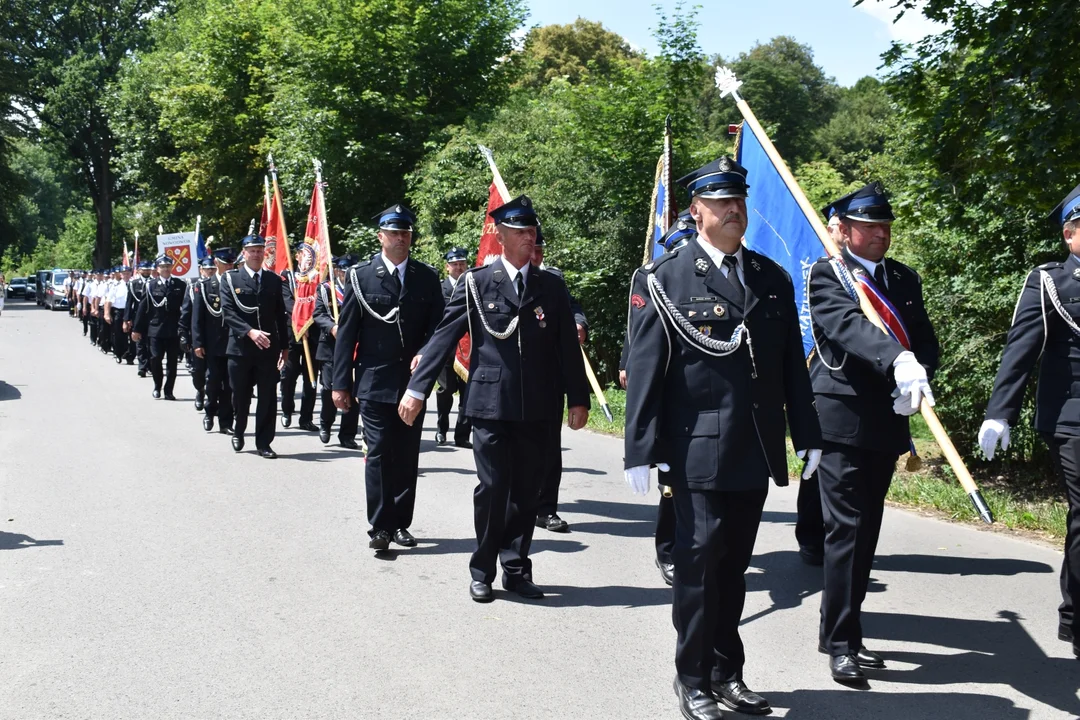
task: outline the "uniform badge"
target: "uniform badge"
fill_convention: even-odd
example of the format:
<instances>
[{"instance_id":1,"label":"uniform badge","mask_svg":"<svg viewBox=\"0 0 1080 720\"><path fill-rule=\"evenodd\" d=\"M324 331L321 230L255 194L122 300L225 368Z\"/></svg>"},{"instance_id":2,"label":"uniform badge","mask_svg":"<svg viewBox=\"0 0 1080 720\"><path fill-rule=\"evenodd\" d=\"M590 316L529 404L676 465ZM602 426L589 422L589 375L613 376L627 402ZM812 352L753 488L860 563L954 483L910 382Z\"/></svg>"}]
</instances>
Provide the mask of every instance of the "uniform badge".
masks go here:
<instances>
[{"instance_id":1,"label":"uniform badge","mask_svg":"<svg viewBox=\"0 0 1080 720\"><path fill-rule=\"evenodd\" d=\"M752 258L751 260L751 264L754 269L760 272L761 268L759 264L756 259L757 258Z\"/></svg>"},{"instance_id":2,"label":"uniform badge","mask_svg":"<svg viewBox=\"0 0 1080 720\"><path fill-rule=\"evenodd\" d=\"M1079 279L1080 279L1080 269L1074 269L1072 274L1074 278Z\"/></svg>"},{"instance_id":3,"label":"uniform badge","mask_svg":"<svg viewBox=\"0 0 1080 720\"><path fill-rule=\"evenodd\" d=\"M376 272L377 276L381 278L382 277L384 276L386 271L384 266L379 266L377 267Z\"/></svg>"},{"instance_id":4,"label":"uniform badge","mask_svg":"<svg viewBox=\"0 0 1080 720\"><path fill-rule=\"evenodd\" d=\"M688 317L692 318L696 316L697 315L697 311L691 310L689 311L688 312Z\"/></svg>"},{"instance_id":5,"label":"uniform badge","mask_svg":"<svg viewBox=\"0 0 1080 720\"><path fill-rule=\"evenodd\" d=\"M488 308L490 310L494 310L495 308L495 304L493 303L489 303Z\"/></svg>"},{"instance_id":6,"label":"uniform badge","mask_svg":"<svg viewBox=\"0 0 1080 720\"><path fill-rule=\"evenodd\" d=\"M645 307L646 303L645 299L640 295L635 293L631 296L630 303L633 308L637 309L641 309Z\"/></svg>"},{"instance_id":7,"label":"uniform badge","mask_svg":"<svg viewBox=\"0 0 1080 720\"><path fill-rule=\"evenodd\" d=\"M537 306L534 308L534 312L537 318L540 327L542 328L546 327L545 316L542 306Z\"/></svg>"},{"instance_id":8,"label":"uniform badge","mask_svg":"<svg viewBox=\"0 0 1080 720\"><path fill-rule=\"evenodd\" d=\"M715 305L713 310L717 317L723 317L726 311L722 305L719 304Z\"/></svg>"},{"instance_id":9,"label":"uniform badge","mask_svg":"<svg viewBox=\"0 0 1080 720\"><path fill-rule=\"evenodd\" d=\"M712 331L711 325L703 325L698 328L700 332L707 337L711 335L711 329Z\"/></svg>"},{"instance_id":10,"label":"uniform badge","mask_svg":"<svg viewBox=\"0 0 1080 720\"><path fill-rule=\"evenodd\" d=\"M697 258L695 261L695 267L699 273L707 273L709 268L709 261L704 258Z\"/></svg>"}]
</instances>

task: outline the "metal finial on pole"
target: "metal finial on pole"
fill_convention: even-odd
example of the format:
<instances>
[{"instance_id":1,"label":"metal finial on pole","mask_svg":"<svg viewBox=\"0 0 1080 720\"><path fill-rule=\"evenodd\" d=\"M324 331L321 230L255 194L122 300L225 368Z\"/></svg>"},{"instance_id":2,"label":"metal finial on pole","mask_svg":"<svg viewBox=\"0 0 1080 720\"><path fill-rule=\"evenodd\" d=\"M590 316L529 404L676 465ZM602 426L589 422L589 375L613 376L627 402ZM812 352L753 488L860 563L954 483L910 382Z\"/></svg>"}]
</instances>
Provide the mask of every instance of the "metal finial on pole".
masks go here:
<instances>
[{"instance_id":1,"label":"metal finial on pole","mask_svg":"<svg viewBox=\"0 0 1080 720\"><path fill-rule=\"evenodd\" d=\"M721 93L721 97L725 97L730 94L737 103L743 100L738 93L738 89L742 86L742 82L738 80L734 72L730 69L724 66L718 66L715 75L715 82L717 87Z\"/></svg>"},{"instance_id":2,"label":"metal finial on pole","mask_svg":"<svg viewBox=\"0 0 1080 720\"><path fill-rule=\"evenodd\" d=\"M256 218L252 218L250 222L248 231L247 235L253 235L255 231Z\"/></svg>"},{"instance_id":3,"label":"metal finial on pole","mask_svg":"<svg viewBox=\"0 0 1080 720\"><path fill-rule=\"evenodd\" d=\"M313 158L312 161L314 166L316 177L317 182L322 182L322 164L320 160Z\"/></svg>"}]
</instances>

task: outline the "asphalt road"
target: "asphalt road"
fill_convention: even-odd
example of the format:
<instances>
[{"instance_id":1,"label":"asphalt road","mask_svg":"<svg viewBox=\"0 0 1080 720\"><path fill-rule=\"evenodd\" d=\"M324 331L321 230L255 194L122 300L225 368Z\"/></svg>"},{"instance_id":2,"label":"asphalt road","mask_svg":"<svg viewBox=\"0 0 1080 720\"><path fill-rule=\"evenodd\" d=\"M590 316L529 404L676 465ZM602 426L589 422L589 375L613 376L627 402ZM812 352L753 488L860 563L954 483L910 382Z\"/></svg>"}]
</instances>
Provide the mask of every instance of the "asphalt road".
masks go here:
<instances>
[{"instance_id":1,"label":"asphalt road","mask_svg":"<svg viewBox=\"0 0 1080 720\"><path fill-rule=\"evenodd\" d=\"M473 546L471 496L475 481L470 451L436 447L429 412L414 527L420 546L377 559L367 548L361 457L293 429L278 432L276 462L232 452L226 436L203 433L187 377L178 379L176 403L151 400L151 384L88 345L75 321L22 302L9 302L0 325L0 718L677 718L669 592L653 564L652 539L655 495L632 497L621 478L621 440L566 429L562 514L573 526L566 536L536 530L534 578L550 595L540 603L513 599L497 588L497 602L481 606L469 600L467 558ZM869 691L849 690L829 680L826 659L816 652L820 572L799 562L793 535L796 488L772 489L750 571L743 634L747 647L746 682L773 702L775 717L985 720L1077 717L1080 664L1056 637L1057 574L1062 554L1047 547L889 509L865 611L868 645L885 656L890 669L873 674Z\"/></svg>"}]
</instances>

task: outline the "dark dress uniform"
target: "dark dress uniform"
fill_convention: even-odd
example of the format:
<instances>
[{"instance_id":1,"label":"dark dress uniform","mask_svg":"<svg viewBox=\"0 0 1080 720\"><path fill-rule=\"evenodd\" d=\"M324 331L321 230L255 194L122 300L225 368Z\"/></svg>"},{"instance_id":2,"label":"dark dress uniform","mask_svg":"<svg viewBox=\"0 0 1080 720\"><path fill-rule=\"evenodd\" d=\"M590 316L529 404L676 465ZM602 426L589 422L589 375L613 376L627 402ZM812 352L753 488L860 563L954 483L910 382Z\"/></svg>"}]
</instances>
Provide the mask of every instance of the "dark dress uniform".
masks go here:
<instances>
[{"instance_id":1,"label":"dark dress uniform","mask_svg":"<svg viewBox=\"0 0 1080 720\"><path fill-rule=\"evenodd\" d=\"M1065 486L1069 509L1060 584L1062 599L1059 609L1059 639L1073 643L1074 654L1080 658L1080 618L1075 610L1080 598L1080 384L1080 258L1070 254L1066 261L1046 263L1030 272L1018 300L985 416L987 423L997 421L1013 425L1018 422L1028 380L1037 363L1039 368L1034 425L1049 447L1057 473ZM1080 222L1080 189L1079 185L1052 213L1053 220L1061 225ZM991 456L996 439L988 447L982 442L985 424L979 441Z\"/></svg>"},{"instance_id":2,"label":"dark dress uniform","mask_svg":"<svg viewBox=\"0 0 1080 720\"><path fill-rule=\"evenodd\" d=\"M179 333L181 348L189 357L190 371L193 386L196 392L195 405L197 411L202 411L204 407L207 366L206 359L197 357L193 352L194 346L192 341L193 327L193 309L199 301L197 288L201 277L194 280L188 285L181 308L181 315L179 323Z\"/></svg>"},{"instance_id":3,"label":"dark dress uniform","mask_svg":"<svg viewBox=\"0 0 1080 720\"><path fill-rule=\"evenodd\" d=\"M330 282L325 282L320 285L317 295L313 321L319 330L319 339L316 351L316 358L319 368L321 403L320 416L320 436L327 443L338 412L332 397L333 386L334 358L336 339L332 332L336 323L332 314L333 300L328 293L337 291L339 313L344 304L344 291L342 285L333 290ZM348 447L354 446L358 429L360 408L358 403L351 403L349 409L343 412L338 434L339 442Z\"/></svg>"},{"instance_id":4,"label":"dark dress uniform","mask_svg":"<svg viewBox=\"0 0 1080 720\"><path fill-rule=\"evenodd\" d=\"M113 294L114 298L111 303L111 321L110 328L113 336L112 343L113 354L118 364L126 360L129 364L133 364L134 349L129 340L129 331L124 331L124 322L127 306L131 301L131 296L128 288L130 281L126 282L120 281L123 287L119 289L114 288ZM122 293L123 299L123 307L118 307L120 303L116 302ZM124 272L131 270L125 267Z\"/></svg>"},{"instance_id":5,"label":"dark dress uniform","mask_svg":"<svg viewBox=\"0 0 1080 720\"><path fill-rule=\"evenodd\" d=\"M298 378L302 378L302 393L299 418L299 426L308 430L312 428L315 400L315 389L308 374L302 339L297 340L292 329L291 318L295 300L296 282L292 271L285 271L282 275L283 282L282 287L288 326L288 355L280 373L282 425L287 428L291 423L291 417L295 411L295 389Z\"/></svg>"},{"instance_id":6,"label":"dark dress uniform","mask_svg":"<svg viewBox=\"0 0 1080 720\"><path fill-rule=\"evenodd\" d=\"M397 406L409 382L411 361L432 335L442 316L444 305L438 275L431 266L410 258L406 261L404 283L388 268L381 252L347 272L343 302L339 307L338 332L333 355L333 389L350 391L357 400L367 449L365 475L368 517L371 538L382 532L390 536L411 526L414 510L422 416L411 426L405 424L398 415Z\"/></svg>"},{"instance_id":7,"label":"dark dress uniform","mask_svg":"<svg viewBox=\"0 0 1080 720\"><path fill-rule=\"evenodd\" d=\"M253 276L245 264L222 276L219 294L226 324L229 330L227 347L229 380L233 393L233 448L239 452L243 447L253 389L257 388L258 395L255 424L256 449L268 457L274 457L270 447L276 433L275 418L277 409L278 359L287 342L287 326L281 277L270 271L260 270ZM247 335L252 328L269 334L269 348L259 349ZM244 246L262 242L261 238L250 236L244 239Z\"/></svg>"},{"instance_id":8,"label":"dark dress uniform","mask_svg":"<svg viewBox=\"0 0 1080 720\"><path fill-rule=\"evenodd\" d=\"M216 275L209 278L201 278L193 288L194 300L192 308L192 349L203 349L205 356L202 360L206 369L204 413L203 427L208 431L212 429L216 417L220 433L231 433L233 429L233 400L228 371L228 354L229 328L225 324L224 312L222 308L220 278Z\"/></svg>"},{"instance_id":9,"label":"dark dress uniform","mask_svg":"<svg viewBox=\"0 0 1080 720\"><path fill-rule=\"evenodd\" d=\"M460 378L454 368L454 356L452 356L439 374L436 395L437 417L437 435L444 440L449 430L449 418L453 403L453 397L455 393L459 395L458 410L454 433L454 444L460 446L469 446L471 431L471 423L464 410L467 399L467 383ZM444 303L449 303L455 287L454 281L446 277L441 284Z\"/></svg>"},{"instance_id":10,"label":"dark dress uniform","mask_svg":"<svg viewBox=\"0 0 1080 720\"><path fill-rule=\"evenodd\" d=\"M167 280L159 277L148 282L146 294L140 303L132 329L149 340L149 367L154 380L154 392L156 398L163 389L166 399L172 399L180 350L179 335L179 324L181 308L186 290L186 285L182 280L170 276Z\"/></svg>"},{"instance_id":11,"label":"dark dress uniform","mask_svg":"<svg viewBox=\"0 0 1080 720\"><path fill-rule=\"evenodd\" d=\"M810 360L810 373L824 440L823 456L818 471L825 532L820 648L833 658L857 655L863 648L860 615L882 522L884 501L899 456L908 451L910 444L908 418L893 411L894 362L905 348L871 323L848 293L828 259L818 260L810 271L808 292L816 349ZM876 283L900 314L908 332L912 351L930 379L938 365L939 345L924 306L921 279L912 268L886 257L882 262L885 286ZM856 220L867 218L865 222L891 221L892 213L877 182L851 194L827 209ZM867 273L846 248L841 255L845 266L850 273ZM876 203L851 212L845 209L851 200ZM858 662L865 667L881 666Z\"/></svg>"},{"instance_id":12,"label":"dark dress uniform","mask_svg":"<svg viewBox=\"0 0 1080 720\"><path fill-rule=\"evenodd\" d=\"M129 295L124 315L124 322L131 322L134 330L134 319L141 303L146 294L146 289L149 278L145 278L140 275L131 279L128 284L128 291ZM149 369L149 340L144 336L135 343L135 356L138 362L138 372L142 377Z\"/></svg>"},{"instance_id":13,"label":"dark dress uniform","mask_svg":"<svg viewBox=\"0 0 1080 720\"><path fill-rule=\"evenodd\" d=\"M740 679L745 657L738 629L745 597L745 575L752 553L770 478L779 486L787 486L785 409L794 447L801 449L820 448L821 436L805 364L792 282L780 266L763 256L743 248L744 292L740 294L694 238L685 246L645 266L640 273L645 286L655 277L682 318L700 333L698 337L675 325L667 308L658 308L652 296L635 293L631 300L632 312L639 314L627 363L626 468L667 462L671 469L661 479L672 487L676 523L673 621L678 631L676 666L682 684L708 692L711 684ZM703 346L702 338L728 340L741 322L748 328L750 339L732 353L718 357Z\"/></svg>"},{"instance_id":14,"label":"dark dress uniform","mask_svg":"<svg viewBox=\"0 0 1080 720\"><path fill-rule=\"evenodd\" d=\"M428 395L440 370L455 351L459 338L472 328L466 411L473 423L473 448L479 483L474 492L474 521L478 545L469 562L472 580L491 586L496 574L496 562L502 562L504 588L513 590L522 580L531 583L532 566L529 554L535 524L537 503L551 425L562 417L564 398L570 406L589 407L589 390L566 286L556 274L529 266L521 296L509 278L504 259L467 271L458 282L439 328L422 352L423 358L409 383L410 392ZM531 200L519 198L500 209Z\"/></svg>"},{"instance_id":15,"label":"dark dress uniform","mask_svg":"<svg viewBox=\"0 0 1080 720\"><path fill-rule=\"evenodd\" d=\"M536 526L563 532L568 529L567 523L557 516L557 512L562 473L561 433L563 425L561 413L560 417L551 423L549 428L548 449L545 453L545 467L541 476L537 510ZM588 332L589 325L582 306L573 295L569 295L570 305L575 324ZM542 264L541 269L551 272L560 278L565 286L565 277L560 269ZM542 233L538 230L538 245L543 245ZM560 388L560 397L564 394Z\"/></svg>"}]
</instances>

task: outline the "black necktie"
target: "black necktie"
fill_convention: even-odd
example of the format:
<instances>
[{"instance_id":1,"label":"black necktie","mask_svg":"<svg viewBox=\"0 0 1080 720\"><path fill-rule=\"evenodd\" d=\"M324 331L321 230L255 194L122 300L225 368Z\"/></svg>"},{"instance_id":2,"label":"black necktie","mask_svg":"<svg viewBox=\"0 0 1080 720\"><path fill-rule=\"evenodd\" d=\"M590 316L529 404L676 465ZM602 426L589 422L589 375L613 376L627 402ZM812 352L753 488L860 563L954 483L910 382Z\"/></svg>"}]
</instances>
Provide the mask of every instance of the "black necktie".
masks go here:
<instances>
[{"instance_id":1,"label":"black necktie","mask_svg":"<svg viewBox=\"0 0 1080 720\"><path fill-rule=\"evenodd\" d=\"M523 274L519 273L515 279L515 288L519 299L523 298L524 290L524 283Z\"/></svg>"},{"instance_id":2,"label":"black necktie","mask_svg":"<svg viewBox=\"0 0 1080 720\"><path fill-rule=\"evenodd\" d=\"M260 272L255 272L253 276L254 280L256 294L258 294L260 287Z\"/></svg>"},{"instance_id":3,"label":"black necktie","mask_svg":"<svg viewBox=\"0 0 1080 720\"><path fill-rule=\"evenodd\" d=\"M875 283L882 292L886 292L887 290L886 277L883 263L879 263L876 267L874 273L874 279Z\"/></svg>"},{"instance_id":4,"label":"black necktie","mask_svg":"<svg viewBox=\"0 0 1080 720\"><path fill-rule=\"evenodd\" d=\"M745 289L740 279L739 279L737 270L738 264L737 258L733 255L725 255L722 262L728 268L727 279L735 291L735 300L741 309L745 303Z\"/></svg>"}]
</instances>

